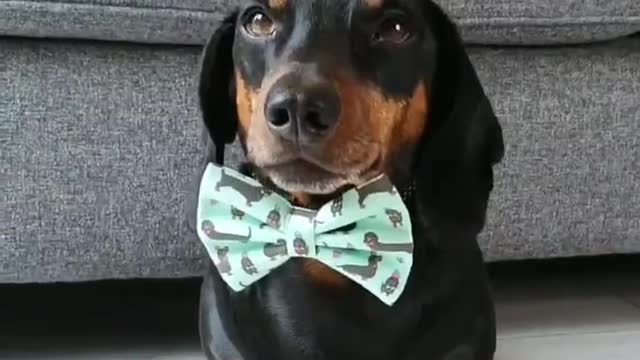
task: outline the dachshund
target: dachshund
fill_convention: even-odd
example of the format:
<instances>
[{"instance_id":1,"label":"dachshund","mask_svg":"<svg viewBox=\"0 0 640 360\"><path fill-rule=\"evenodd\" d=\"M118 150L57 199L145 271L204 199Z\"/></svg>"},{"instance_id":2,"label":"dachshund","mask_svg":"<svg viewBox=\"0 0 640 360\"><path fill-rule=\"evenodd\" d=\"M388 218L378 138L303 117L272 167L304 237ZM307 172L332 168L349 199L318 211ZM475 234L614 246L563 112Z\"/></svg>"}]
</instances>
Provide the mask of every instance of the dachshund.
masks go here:
<instances>
[{"instance_id":1,"label":"dachshund","mask_svg":"<svg viewBox=\"0 0 640 360\"><path fill-rule=\"evenodd\" d=\"M229 289L210 261L201 286L199 325L202 348L209 360L493 360L496 347L495 313L490 284L477 236L485 226L488 200L493 190L494 167L503 160L504 148L502 129L471 62L455 25L439 6L428 0L242 0L221 22L203 49L198 97L204 124L204 163L224 163L226 146L238 141L242 161L241 170L293 200L299 206L316 209L381 173L387 174L409 208L414 235L413 266L404 291L394 306L387 306L353 281L312 259L293 258L261 280L238 292Z\"/></svg>"}]
</instances>

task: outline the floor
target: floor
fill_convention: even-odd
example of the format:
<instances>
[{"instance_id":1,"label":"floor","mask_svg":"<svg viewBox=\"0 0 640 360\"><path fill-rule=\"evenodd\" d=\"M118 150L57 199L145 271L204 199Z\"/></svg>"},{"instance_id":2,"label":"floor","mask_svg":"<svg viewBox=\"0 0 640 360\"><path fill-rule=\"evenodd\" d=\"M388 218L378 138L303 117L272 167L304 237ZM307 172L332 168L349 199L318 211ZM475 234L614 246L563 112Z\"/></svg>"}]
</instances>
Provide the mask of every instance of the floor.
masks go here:
<instances>
[{"instance_id":1,"label":"floor","mask_svg":"<svg viewBox=\"0 0 640 360\"><path fill-rule=\"evenodd\" d=\"M0 359L59 360L192 360L201 359L196 330L198 280L181 281L141 281L111 282L74 285L0 287ZM490 267L495 287L499 329L499 349L496 360L636 360L640 358L640 257L609 258L537 263L495 264Z\"/></svg>"},{"instance_id":2,"label":"floor","mask_svg":"<svg viewBox=\"0 0 640 360\"><path fill-rule=\"evenodd\" d=\"M499 335L499 350L495 360L640 360L640 257L625 258L612 258L596 261L545 264L533 263L522 266L502 266L495 270L495 280Z\"/></svg>"}]
</instances>

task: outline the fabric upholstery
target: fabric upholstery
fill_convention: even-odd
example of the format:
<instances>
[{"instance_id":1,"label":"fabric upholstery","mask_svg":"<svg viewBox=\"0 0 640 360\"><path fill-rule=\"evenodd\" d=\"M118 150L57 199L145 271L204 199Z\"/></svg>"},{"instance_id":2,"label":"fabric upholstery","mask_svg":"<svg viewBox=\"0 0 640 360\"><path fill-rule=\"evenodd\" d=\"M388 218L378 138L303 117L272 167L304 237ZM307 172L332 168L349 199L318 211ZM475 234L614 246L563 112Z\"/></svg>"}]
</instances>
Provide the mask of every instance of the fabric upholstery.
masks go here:
<instances>
[{"instance_id":1,"label":"fabric upholstery","mask_svg":"<svg viewBox=\"0 0 640 360\"><path fill-rule=\"evenodd\" d=\"M464 0L437 0L458 22L462 33L468 43L479 44L514 45L540 45L581 43L608 40L640 31L640 2L632 0Z\"/></svg>"},{"instance_id":2,"label":"fabric upholstery","mask_svg":"<svg viewBox=\"0 0 640 360\"><path fill-rule=\"evenodd\" d=\"M235 4L236 0L28 0L0 0L0 35L51 38L65 38L172 44L203 44L223 15ZM581 43L613 39L640 31L640 1L634 0L438 0L460 25L462 34L468 43L481 44L526 45Z\"/></svg>"},{"instance_id":3,"label":"fabric upholstery","mask_svg":"<svg viewBox=\"0 0 640 360\"><path fill-rule=\"evenodd\" d=\"M199 47L159 46L64 41L0 39L0 241L0 282L48 282L140 277L181 277L201 274L204 252L195 236L190 236L182 217L184 199L200 161L199 117L194 96ZM480 240L489 260L567 256L640 251L640 127L640 37L604 44L566 48L469 48L470 52L504 127L508 155L498 170L496 188L489 212L489 225ZM237 159L238 149L230 156Z\"/></svg>"}]
</instances>

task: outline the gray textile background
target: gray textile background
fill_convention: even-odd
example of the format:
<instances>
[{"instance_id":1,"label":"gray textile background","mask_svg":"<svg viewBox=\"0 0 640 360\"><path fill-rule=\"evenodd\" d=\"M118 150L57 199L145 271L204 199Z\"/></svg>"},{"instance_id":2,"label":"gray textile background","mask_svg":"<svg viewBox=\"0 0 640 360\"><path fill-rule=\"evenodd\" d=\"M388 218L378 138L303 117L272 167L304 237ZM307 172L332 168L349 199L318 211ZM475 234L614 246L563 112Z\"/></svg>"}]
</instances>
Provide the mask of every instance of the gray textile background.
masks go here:
<instances>
[{"instance_id":1,"label":"gray textile background","mask_svg":"<svg viewBox=\"0 0 640 360\"><path fill-rule=\"evenodd\" d=\"M193 93L199 48L57 41L11 40L0 38L0 269L0 282L27 282L72 281L128 277L174 277L200 274L203 255L197 240L188 237L182 218L183 197L200 158L197 110ZM497 185L489 215L490 223L481 241L489 260L640 251L640 77L640 37L607 44L568 48L510 49L471 48L470 52L506 131L507 157L497 173Z\"/></svg>"},{"instance_id":2,"label":"gray textile background","mask_svg":"<svg viewBox=\"0 0 640 360\"><path fill-rule=\"evenodd\" d=\"M0 0L0 35L55 38L73 38L153 43L182 44L202 44L225 12L237 0ZM510 45L559 44L580 43L612 39L640 31L640 1L636 0L438 0L457 22L467 43Z\"/></svg>"}]
</instances>

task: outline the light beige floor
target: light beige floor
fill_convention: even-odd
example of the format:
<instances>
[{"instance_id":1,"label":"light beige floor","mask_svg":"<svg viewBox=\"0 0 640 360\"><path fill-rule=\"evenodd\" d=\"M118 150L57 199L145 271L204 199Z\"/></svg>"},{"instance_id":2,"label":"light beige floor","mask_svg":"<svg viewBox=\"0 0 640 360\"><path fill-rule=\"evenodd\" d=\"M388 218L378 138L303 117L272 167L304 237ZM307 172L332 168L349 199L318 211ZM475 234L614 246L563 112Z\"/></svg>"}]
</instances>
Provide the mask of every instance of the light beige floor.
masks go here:
<instances>
[{"instance_id":1,"label":"light beige floor","mask_svg":"<svg viewBox=\"0 0 640 360\"><path fill-rule=\"evenodd\" d=\"M523 297L502 299L497 303L499 334L499 350L497 360L640 360L640 306L633 299L599 290L594 288L592 292L552 292L544 294L533 293L530 297Z\"/></svg>"},{"instance_id":2,"label":"light beige floor","mask_svg":"<svg viewBox=\"0 0 640 360\"><path fill-rule=\"evenodd\" d=\"M199 352L195 326L196 320L197 282L172 284L145 284L133 283L102 286L89 285L69 288L54 287L47 290L0 288L4 300L0 300L0 359L55 360L190 360L203 359ZM496 360L640 360L640 266L609 267L607 263L586 264L576 267L530 266L523 268L500 267L494 272L499 334L499 349ZM66 305L54 305L62 299Z\"/></svg>"},{"instance_id":3,"label":"light beige floor","mask_svg":"<svg viewBox=\"0 0 640 360\"><path fill-rule=\"evenodd\" d=\"M622 259L612 259L602 262L584 262L576 266L544 266L532 265L523 270L517 268L512 275L506 275L509 269L498 274L496 281L496 303L498 318L499 350L495 360L640 360L640 257Z\"/></svg>"}]
</instances>

